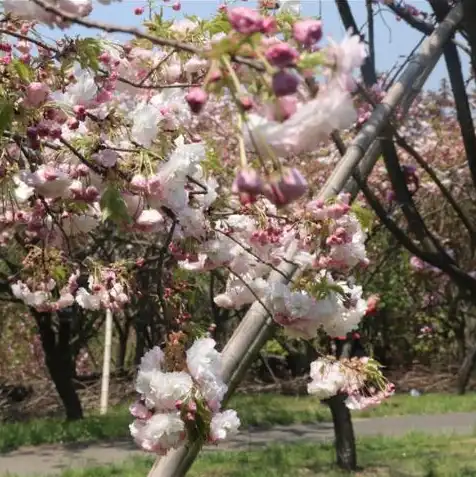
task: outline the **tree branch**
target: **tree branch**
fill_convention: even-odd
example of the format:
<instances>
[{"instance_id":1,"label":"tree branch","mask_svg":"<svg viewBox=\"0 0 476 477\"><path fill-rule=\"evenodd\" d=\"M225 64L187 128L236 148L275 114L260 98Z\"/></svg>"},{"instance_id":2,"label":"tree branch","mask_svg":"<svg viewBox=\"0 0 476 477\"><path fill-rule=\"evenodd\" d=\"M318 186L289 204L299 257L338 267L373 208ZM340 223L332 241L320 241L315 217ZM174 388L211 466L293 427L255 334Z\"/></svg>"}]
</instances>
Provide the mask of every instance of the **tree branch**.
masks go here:
<instances>
[{"instance_id":1,"label":"tree branch","mask_svg":"<svg viewBox=\"0 0 476 477\"><path fill-rule=\"evenodd\" d=\"M454 44L448 42L445 46L443 51L454 96L456 110L462 136L467 159L474 185L476 186L476 138L470 105L466 91L460 60L457 49ZM440 3L433 0L429 0L432 6L438 19L441 20L446 9Z\"/></svg>"}]
</instances>

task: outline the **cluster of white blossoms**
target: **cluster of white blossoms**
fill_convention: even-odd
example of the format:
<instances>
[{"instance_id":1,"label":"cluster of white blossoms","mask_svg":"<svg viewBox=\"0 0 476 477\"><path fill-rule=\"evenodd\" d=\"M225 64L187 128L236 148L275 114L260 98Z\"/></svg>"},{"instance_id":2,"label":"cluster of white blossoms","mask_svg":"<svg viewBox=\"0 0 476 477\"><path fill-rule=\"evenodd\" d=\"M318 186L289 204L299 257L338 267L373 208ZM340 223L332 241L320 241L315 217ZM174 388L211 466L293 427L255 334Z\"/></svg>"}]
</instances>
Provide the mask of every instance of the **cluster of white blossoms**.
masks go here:
<instances>
[{"instance_id":1,"label":"cluster of white blossoms","mask_svg":"<svg viewBox=\"0 0 476 477\"><path fill-rule=\"evenodd\" d=\"M340 288L339 292L333 291L328 291L325 297L320 299L303 290L293 291L290 285L280 283L272 284L268 291L269 300L276 321L284 326L286 334L296 338L312 339L316 336L318 329L322 328L328 335L334 337L343 336L356 329L367 309L367 301L362 298L362 287L358 286L349 287L346 281L334 283ZM321 274L316 281L318 283L334 284L332 278L328 275Z\"/></svg>"},{"instance_id":2,"label":"cluster of white blossoms","mask_svg":"<svg viewBox=\"0 0 476 477\"><path fill-rule=\"evenodd\" d=\"M380 365L371 359L366 358L338 361L327 358L321 358L311 363L310 375L311 381L308 385L308 393L323 401L339 394L345 395L345 403L348 408L354 410L360 410L377 405L394 394L394 385L383 379L380 373ZM377 384L371 383L376 379L382 381Z\"/></svg>"},{"instance_id":3,"label":"cluster of white blossoms","mask_svg":"<svg viewBox=\"0 0 476 477\"><path fill-rule=\"evenodd\" d=\"M328 359L319 359L311 363L310 376L312 380L308 385L308 392L313 395L322 400L327 399L341 392L345 391L346 388L359 389L363 386L360 377L355 373L351 372L350 368L346 368L343 364L338 361L331 361Z\"/></svg>"},{"instance_id":4,"label":"cluster of white blossoms","mask_svg":"<svg viewBox=\"0 0 476 477\"><path fill-rule=\"evenodd\" d=\"M202 438L211 443L218 443L237 431L240 425L239 418L234 410L221 411L221 402L228 389L221 376L221 355L215 348L215 341L210 338L200 338L186 352L186 360L182 371L164 371L166 357L159 347L152 348L142 359L136 382L136 389L142 399L131 407L131 412L136 419L130 426L131 434L138 445L146 451L163 454L172 448L176 448L183 444L187 438Z\"/></svg>"},{"instance_id":5,"label":"cluster of white blossoms","mask_svg":"<svg viewBox=\"0 0 476 477\"><path fill-rule=\"evenodd\" d=\"M255 114L250 114L249 119L243 130L246 145L250 150L255 151L263 157L268 157L271 152L276 157L286 157L315 151L324 140L335 130L345 129L353 124L357 118L356 112L350 94L334 83L318 93L317 97L297 106L296 112L288 119L283 122L277 122Z\"/></svg>"},{"instance_id":6,"label":"cluster of white blossoms","mask_svg":"<svg viewBox=\"0 0 476 477\"><path fill-rule=\"evenodd\" d=\"M326 246L316 246L312 232L306 224L282 224L279 219L272 218L278 213L275 207L265 199L259 201L256 206L261 208L263 216L269 216L266 228L261 227L258 219L252 216L232 214L215 224L215 230L220 231L215 239L206 241L200 245L194 258L180 261L179 265L187 270L202 271L226 266L230 272L224 290L214 298L216 305L224 308L239 309L254 302L257 298L268 302L275 320L285 328L289 335L308 339L315 337L318 329L322 328L331 336L342 336L356 328L367 309L366 301L362 298L363 288L354 284L352 278L335 282L330 272L334 270L341 272L357 265L365 266L367 262L365 247L366 235L356 217L348 207L348 196L341 196L332 204L316 204L315 200L308 204L308 209L317 224L325 224L329 232ZM294 249L293 261L313 276L309 287L321 291L317 295L293 285L273 284L268 279L269 273L282 263L290 249Z\"/></svg>"}]
</instances>

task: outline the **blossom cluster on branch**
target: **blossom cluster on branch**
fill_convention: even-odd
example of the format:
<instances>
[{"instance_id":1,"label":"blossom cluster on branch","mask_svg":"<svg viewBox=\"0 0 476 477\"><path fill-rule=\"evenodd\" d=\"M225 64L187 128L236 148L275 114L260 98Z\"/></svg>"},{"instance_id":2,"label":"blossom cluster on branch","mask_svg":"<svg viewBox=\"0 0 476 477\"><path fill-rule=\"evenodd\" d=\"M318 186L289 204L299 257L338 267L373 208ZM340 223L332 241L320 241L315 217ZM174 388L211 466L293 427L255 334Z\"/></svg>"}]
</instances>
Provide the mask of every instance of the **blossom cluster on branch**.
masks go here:
<instances>
[{"instance_id":1,"label":"blossom cluster on branch","mask_svg":"<svg viewBox=\"0 0 476 477\"><path fill-rule=\"evenodd\" d=\"M177 334L170 337L165 353L158 347L151 349L142 359L137 378L136 388L142 399L131 406L131 413L136 419L130 427L133 438L145 451L164 454L172 448L177 448L185 443L187 439L202 439L206 442L217 443L227 438L238 430L240 422L235 411L231 410L221 411L221 403L227 390L221 375L221 355L215 348L215 341L209 337L196 340L190 348L184 351L183 336Z\"/></svg>"},{"instance_id":2,"label":"blossom cluster on branch","mask_svg":"<svg viewBox=\"0 0 476 477\"><path fill-rule=\"evenodd\" d=\"M382 379L379 370L379 365L374 360L367 358L354 358L337 361L330 357L326 359L321 358L311 363L310 375L312 380L308 385L308 393L316 396L320 399L325 400L340 393L346 395L345 403L349 409L360 410L377 405L394 394L394 386Z\"/></svg>"},{"instance_id":3,"label":"blossom cluster on branch","mask_svg":"<svg viewBox=\"0 0 476 477\"><path fill-rule=\"evenodd\" d=\"M356 85L352 75L367 56L359 37L348 32L343 41L322 46L322 20L299 18L287 8L271 16L266 9L228 8L209 20L187 19L174 23L154 14L129 44L106 38L65 38L54 43L38 40L34 21L65 27L76 19L87 26L92 2L85 0L44 1L4 2L6 15L0 46L2 153L0 161L3 204L0 218L2 247L15 241L22 251L22 270L10 279L14 296L39 312L54 312L77 306L89 312L108 309L118 313L133 299L136 273L151 261L162 263L164 253L172 257L179 268L194 272L220 271L224 286L213 300L218 307L240 309L258 300L289 334L312 340L320 329L335 337L355 330L368 308L350 270L367 265L362 208L352 206L346 194L324 202L296 165L297 160L305 161L334 131L352 127L358 118L351 95ZM221 376L219 356L211 339L198 339L186 352L183 338L171 337L164 352L156 347L145 356L138 374L137 389L143 399L131 409L136 419L130 429L136 441L146 450L163 453L188 439L222 440L240 424L234 411L220 411L226 387ZM101 262L83 252L96 246L95 240L100 232L132 240L142 236L159 245L160 255ZM268 278L290 259L301 268L299 277L286 285L277 285ZM350 388L340 387L335 392L347 392Z\"/></svg>"}]
</instances>

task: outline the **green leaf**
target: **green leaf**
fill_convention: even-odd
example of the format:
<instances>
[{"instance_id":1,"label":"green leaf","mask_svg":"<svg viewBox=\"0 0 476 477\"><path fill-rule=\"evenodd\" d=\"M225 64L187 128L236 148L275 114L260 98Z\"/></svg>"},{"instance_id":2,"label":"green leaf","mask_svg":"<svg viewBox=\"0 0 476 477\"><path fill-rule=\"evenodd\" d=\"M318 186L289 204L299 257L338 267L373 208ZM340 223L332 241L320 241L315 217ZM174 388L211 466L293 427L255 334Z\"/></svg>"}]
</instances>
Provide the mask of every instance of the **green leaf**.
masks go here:
<instances>
[{"instance_id":1,"label":"green leaf","mask_svg":"<svg viewBox=\"0 0 476 477\"><path fill-rule=\"evenodd\" d=\"M231 55L235 53L237 49L237 44L227 37L219 41L214 44L210 52L210 57L212 58L219 59L223 56L227 54Z\"/></svg>"},{"instance_id":2,"label":"green leaf","mask_svg":"<svg viewBox=\"0 0 476 477\"><path fill-rule=\"evenodd\" d=\"M304 69L314 69L319 66L323 64L323 57L322 53L318 52L314 52L314 53L303 54L298 64L299 68Z\"/></svg>"},{"instance_id":3,"label":"green leaf","mask_svg":"<svg viewBox=\"0 0 476 477\"><path fill-rule=\"evenodd\" d=\"M14 110L13 105L5 101L0 100L0 135L2 135L5 130L9 127L13 118Z\"/></svg>"},{"instance_id":4,"label":"green leaf","mask_svg":"<svg viewBox=\"0 0 476 477\"><path fill-rule=\"evenodd\" d=\"M363 207L359 203L354 203L351 208L353 213L355 214L361 225L364 230L367 230L371 228L373 223L374 217L373 213L369 210Z\"/></svg>"},{"instance_id":5,"label":"green leaf","mask_svg":"<svg viewBox=\"0 0 476 477\"><path fill-rule=\"evenodd\" d=\"M102 222L109 220L117 224L128 223L131 221L125 202L118 189L112 186L108 186L101 198L100 204L102 213Z\"/></svg>"},{"instance_id":6,"label":"green leaf","mask_svg":"<svg viewBox=\"0 0 476 477\"><path fill-rule=\"evenodd\" d=\"M223 171L223 166L218 155L212 146L207 149L206 155L206 159L202 162L202 166L207 176L210 173L215 173Z\"/></svg>"},{"instance_id":7,"label":"green leaf","mask_svg":"<svg viewBox=\"0 0 476 477\"><path fill-rule=\"evenodd\" d=\"M33 79L34 75L33 70L28 66L24 63L17 59L13 59L11 63L11 64L18 75L23 82L29 82Z\"/></svg>"},{"instance_id":8,"label":"green leaf","mask_svg":"<svg viewBox=\"0 0 476 477\"><path fill-rule=\"evenodd\" d=\"M60 265L56 267L52 270L52 275L54 279L57 283L60 282L60 283L64 281L67 277L67 271L66 267Z\"/></svg>"},{"instance_id":9,"label":"green leaf","mask_svg":"<svg viewBox=\"0 0 476 477\"><path fill-rule=\"evenodd\" d=\"M231 26L225 14L220 13L209 21L204 23L203 30L208 32L212 35L218 33L229 33L231 30Z\"/></svg>"},{"instance_id":10,"label":"green leaf","mask_svg":"<svg viewBox=\"0 0 476 477\"><path fill-rule=\"evenodd\" d=\"M80 64L82 68L88 68L93 70L97 72L100 68L98 57L100 56L102 50L100 41L96 39L92 38L84 38L86 39L76 40L75 44L78 57L77 59Z\"/></svg>"}]
</instances>

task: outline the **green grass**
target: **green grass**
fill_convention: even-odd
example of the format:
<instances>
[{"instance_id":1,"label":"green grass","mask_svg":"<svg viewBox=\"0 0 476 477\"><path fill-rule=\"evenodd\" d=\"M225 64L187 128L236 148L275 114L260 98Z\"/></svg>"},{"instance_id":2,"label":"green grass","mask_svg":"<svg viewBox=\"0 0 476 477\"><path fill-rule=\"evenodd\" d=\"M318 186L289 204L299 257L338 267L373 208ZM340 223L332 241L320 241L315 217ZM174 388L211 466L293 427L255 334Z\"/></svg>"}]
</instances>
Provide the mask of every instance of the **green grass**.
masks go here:
<instances>
[{"instance_id":1,"label":"green grass","mask_svg":"<svg viewBox=\"0 0 476 477\"><path fill-rule=\"evenodd\" d=\"M278 424L285 425L298 423L330 421L331 417L328 407L323 405L312 396L288 396L268 394L258 395L240 395L233 398L229 406L237 409L244 426L248 425L265 427ZM415 414L441 414L453 412L476 412L476 393L471 393L464 396L449 394L427 394L416 398L408 395L396 395L375 408L353 413L354 418L378 417Z\"/></svg>"},{"instance_id":2,"label":"green grass","mask_svg":"<svg viewBox=\"0 0 476 477\"><path fill-rule=\"evenodd\" d=\"M365 438L358 442L359 465L363 467L356 475L363 477L474 477L476 473L476 437L428 436L416 434L411 434L405 437L397 439L383 438ZM227 451L202 454L189 473L190 477L276 477L286 476L319 477L335 477L347 475L334 468L334 451L331 444L320 444L306 443L280 446L272 446L263 450L240 452ZM142 477L148 473L154 458L145 457L129 461L125 464L66 471L60 477Z\"/></svg>"},{"instance_id":3,"label":"green grass","mask_svg":"<svg viewBox=\"0 0 476 477\"><path fill-rule=\"evenodd\" d=\"M125 438L129 437L128 426L131 420L126 408L122 407L114 410L106 416L90 415L81 421L66 423L60 419L41 419L15 423L5 423L0 425L0 453L22 446L57 443ZM277 424L285 425L297 423L330 421L330 414L327 407L319 403L315 398L308 396L298 397L267 394L259 395L240 395L233 398L229 405L238 411L244 428L251 426L267 427ZM476 411L476 393L463 396L437 394L430 394L415 398L405 395L395 396L380 406L372 410L354 413L354 418L413 414L438 414L450 412Z\"/></svg>"}]
</instances>

